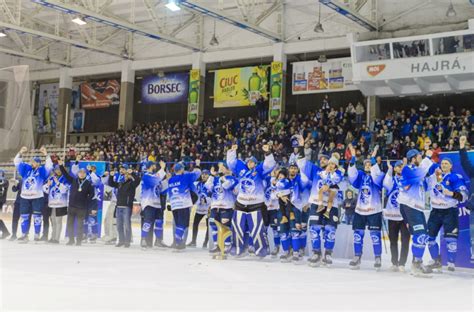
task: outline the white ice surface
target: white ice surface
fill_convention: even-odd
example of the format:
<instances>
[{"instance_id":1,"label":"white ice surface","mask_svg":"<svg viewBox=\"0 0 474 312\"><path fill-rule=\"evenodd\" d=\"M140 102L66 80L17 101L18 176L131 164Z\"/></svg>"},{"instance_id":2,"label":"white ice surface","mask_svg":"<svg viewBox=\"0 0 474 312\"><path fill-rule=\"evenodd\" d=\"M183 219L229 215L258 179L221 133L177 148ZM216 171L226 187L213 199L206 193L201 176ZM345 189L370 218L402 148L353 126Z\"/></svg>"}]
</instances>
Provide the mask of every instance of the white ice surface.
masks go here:
<instances>
[{"instance_id":1,"label":"white ice surface","mask_svg":"<svg viewBox=\"0 0 474 312\"><path fill-rule=\"evenodd\" d=\"M51 311L79 310L83 311L100 310L130 311L143 310L201 310L212 311L235 310L307 311L348 310L376 311L387 310L473 311L473 271L458 271L452 274L446 273L436 275L431 279L416 278L406 274L388 272L389 263L384 261L384 271L376 272L372 269L373 261L365 261L360 271L352 271L347 268L348 260L337 260L332 268L312 268L305 265L283 264L270 259L261 262L251 258L220 261L210 259L208 252L199 248L188 249L182 253L173 253L169 250L141 251L135 238L135 243L129 250L100 244L75 247L60 245L34 244L21 245L16 242L0 241L0 311L24 310ZM169 238L171 233L168 228L164 235ZM139 231L135 229L135 237L139 237Z\"/></svg>"}]
</instances>

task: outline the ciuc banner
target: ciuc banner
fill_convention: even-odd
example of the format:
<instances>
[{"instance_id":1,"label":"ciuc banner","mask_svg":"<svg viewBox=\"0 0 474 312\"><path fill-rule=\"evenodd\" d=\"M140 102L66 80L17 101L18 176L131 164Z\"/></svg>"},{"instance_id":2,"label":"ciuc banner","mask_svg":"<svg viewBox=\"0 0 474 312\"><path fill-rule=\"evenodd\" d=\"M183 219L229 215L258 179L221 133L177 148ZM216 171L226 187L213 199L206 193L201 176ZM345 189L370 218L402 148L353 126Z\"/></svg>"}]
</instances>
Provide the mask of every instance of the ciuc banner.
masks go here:
<instances>
[{"instance_id":1,"label":"ciuc banner","mask_svg":"<svg viewBox=\"0 0 474 312\"><path fill-rule=\"evenodd\" d=\"M103 81L94 82L86 83L82 83L80 87L81 105L83 109L93 109L106 108L112 105L119 105L120 101L120 82L117 80L107 80Z\"/></svg>"},{"instance_id":2,"label":"ciuc banner","mask_svg":"<svg viewBox=\"0 0 474 312\"><path fill-rule=\"evenodd\" d=\"M269 65L261 65L263 66L248 67L219 70L215 71L214 92L214 108L239 107L254 105L260 96L261 94L266 101L268 97L268 77Z\"/></svg>"},{"instance_id":3,"label":"ciuc banner","mask_svg":"<svg viewBox=\"0 0 474 312\"><path fill-rule=\"evenodd\" d=\"M464 206L460 207L458 216L459 224L458 241L456 261L456 266L461 267L474 268L474 264L470 262L472 249L471 244L471 236L474 235L474 228L474 224L470 224L470 211ZM467 184L468 184L470 180L462 168L460 158L459 152L446 152L444 153L440 153L440 161L446 158L451 159L453 164L452 172L462 175ZM440 249L443 263L446 264L447 258L447 254L446 245L442 233L440 234L441 240ZM469 161L474 165L474 151L470 151L468 154Z\"/></svg>"},{"instance_id":4,"label":"ciuc banner","mask_svg":"<svg viewBox=\"0 0 474 312\"><path fill-rule=\"evenodd\" d=\"M156 75L147 76L142 80L141 97L142 104L161 104L172 103L187 102L188 93L189 73L168 73L161 77Z\"/></svg>"},{"instance_id":5,"label":"ciuc banner","mask_svg":"<svg viewBox=\"0 0 474 312\"><path fill-rule=\"evenodd\" d=\"M57 113L58 102L59 92L59 84L55 83L50 84L41 84L39 89L40 95L39 94L38 117L38 124L37 129L39 133L52 133L56 129Z\"/></svg>"},{"instance_id":6,"label":"ciuc banner","mask_svg":"<svg viewBox=\"0 0 474 312\"><path fill-rule=\"evenodd\" d=\"M283 62L271 62L270 97L270 115L269 113L270 120L275 121L279 120L281 118L282 110L282 93L283 71Z\"/></svg>"},{"instance_id":7,"label":"ciuc banner","mask_svg":"<svg viewBox=\"0 0 474 312\"><path fill-rule=\"evenodd\" d=\"M187 123L190 125L195 125L198 120L199 108L200 86L200 69L191 69L189 77L189 83L188 106Z\"/></svg>"},{"instance_id":8,"label":"ciuc banner","mask_svg":"<svg viewBox=\"0 0 474 312\"><path fill-rule=\"evenodd\" d=\"M292 94L306 94L324 92L356 90L356 88L353 83L352 63L350 58L339 58L337 59L331 59L326 62L322 63L315 61L298 62L292 63L293 72L292 83Z\"/></svg>"}]
</instances>

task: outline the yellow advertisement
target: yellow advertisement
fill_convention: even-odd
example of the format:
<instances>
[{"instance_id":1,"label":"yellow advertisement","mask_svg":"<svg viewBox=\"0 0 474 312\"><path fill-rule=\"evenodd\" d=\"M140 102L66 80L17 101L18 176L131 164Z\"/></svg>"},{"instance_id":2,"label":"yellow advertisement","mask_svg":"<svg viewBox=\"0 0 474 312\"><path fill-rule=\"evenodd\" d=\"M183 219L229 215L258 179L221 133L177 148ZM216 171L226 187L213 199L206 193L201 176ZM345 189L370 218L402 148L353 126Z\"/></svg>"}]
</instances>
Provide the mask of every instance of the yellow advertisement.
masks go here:
<instances>
[{"instance_id":1,"label":"yellow advertisement","mask_svg":"<svg viewBox=\"0 0 474 312\"><path fill-rule=\"evenodd\" d=\"M264 65L262 66L248 67L219 70L215 71L214 94L214 108L238 107L255 105L255 103L262 94L265 100L268 98L268 77L269 65Z\"/></svg>"}]
</instances>

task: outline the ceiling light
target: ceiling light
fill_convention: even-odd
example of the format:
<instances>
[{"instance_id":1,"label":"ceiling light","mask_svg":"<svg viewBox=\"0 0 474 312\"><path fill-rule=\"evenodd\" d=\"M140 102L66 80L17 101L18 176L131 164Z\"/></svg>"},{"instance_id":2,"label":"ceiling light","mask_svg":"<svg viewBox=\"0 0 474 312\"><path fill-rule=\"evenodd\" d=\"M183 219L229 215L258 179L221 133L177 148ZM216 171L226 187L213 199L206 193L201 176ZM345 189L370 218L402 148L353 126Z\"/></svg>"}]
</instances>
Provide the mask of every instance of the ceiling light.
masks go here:
<instances>
[{"instance_id":1,"label":"ceiling light","mask_svg":"<svg viewBox=\"0 0 474 312\"><path fill-rule=\"evenodd\" d=\"M319 14L318 21L314 29L314 32L321 33L325 32L324 31L323 27L321 23L321 3L319 3Z\"/></svg>"},{"instance_id":2,"label":"ceiling light","mask_svg":"<svg viewBox=\"0 0 474 312\"><path fill-rule=\"evenodd\" d=\"M320 63L326 63L327 61L327 59L326 55L323 54L319 56L318 61Z\"/></svg>"},{"instance_id":3,"label":"ceiling light","mask_svg":"<svg viewBox=\"0 0 474 312\"><path fill-rule=\"evenodd\" d=\"M127 49L125 48L124 48L121 53L121 56L124 58L129 58L130 56Z\"/></svg>"},{"instance_id":4,"label":"ceiling light","mask_svg":"<svg viewBox=\"0 0 474 312\"><path fill-rule=\"evenodd\" d=\"M456 12L452 3L451 1L446 12L446 16L449 17L453 17L457 16L457 12Z\"/></svg>"},{"instance_id":5,"label":"ceiling light","mask_svg":"<svg viewBox=\"0 0 474 312\"><path fill-rule=\"evenodd\" d=\"M6 37L7 36L5 32L1 31L0 32L0 39L2 37Z\"/></svg>"},{"instance_id":6,"label":"ceiling light","mask_svg":"<svg viewBox=\"0 0 474 312\"><path fill-rule=\"evenodd\" d=\"M177 4L175 0L169 0L167 4L165 6L170 10L174 12L182 10L181 9Z\"/></svg>"},{"instance_id":7,"label":"ceiling light","mask_svg":"<svg viewBox=\"0 0 474 312\"><path fill-rule=\"evenodd\" d=\"M77 24L78 25L82 26L87 24L87 23L84 18L80 17L81 16L76 16L73 20L72 18L72 22Z\"/></svg>"},{"instance_id":8,"label":"ceiling light","mask_svg":"<svg viewBox=\"0 0 474 312\"><path fill-rule=\"evenodd\" d=\"M214 20L214 32L212 37L209 43L211 46L215 46L219 45L219 42L216 36L216 20Z\"/></svg>"}]
</instances>

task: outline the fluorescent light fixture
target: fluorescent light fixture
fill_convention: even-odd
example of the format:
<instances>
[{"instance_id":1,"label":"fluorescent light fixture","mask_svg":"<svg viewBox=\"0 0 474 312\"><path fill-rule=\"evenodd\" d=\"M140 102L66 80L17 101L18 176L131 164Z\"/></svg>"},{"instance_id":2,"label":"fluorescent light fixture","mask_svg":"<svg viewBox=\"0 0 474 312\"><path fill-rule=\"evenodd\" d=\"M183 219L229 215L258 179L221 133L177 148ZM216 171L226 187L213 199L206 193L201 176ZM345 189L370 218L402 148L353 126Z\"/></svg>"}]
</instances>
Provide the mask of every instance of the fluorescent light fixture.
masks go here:
<instances>
[{"instance_id":1,"label":"fluorescent light fixture","mask_svg":"<svg viewBox=\"0 0 474 312\"><path fill-rule=\"evenodd\" d=\"M177 5L175 0L169 0L167 4L165 6L170 10L174 12L179 11L182 9Z\"/></svg>"},{"instance_id":2,"label":"fluorescent light fixture","mask_svg":"<svg viewBox=\"0 0 474 312\"><path fill-rule=\"evenodd\" d=\"M314 29L314 32L319 33L323 33L324 31L323 27L321 23L321 3L319 3L319 14L318 21Z\"/></svg>"},{"instance_id":3,"label":"fluorescent light fixture","mask_svg":"<svg viewBox=\"0 0 474 312\"><path fill-rule=\"evenodd\" d=\"M218 46L219 44L219 42L216 36L214 35L216 34L214 34L209 43L212 46Z\"/></svg>"},{"instance_id":4,"label":"fluorescent light fixture","mask_svg":"<svg viewBox=\"0 0 474 312\"><path fill-rule=\"evenodd\" d=\"M6 37L7 36L5 32L1 31L0 32L0 39L2 37Z\"/></svg>"},{"instance_id":5,"label":"fluorescent light fixture","mask_svg":"<svg viewBox=\"0 0 474 312\"><path fill-rule=\"evenodd\" d=\"M72 22L77 24L81 26L86 25L87 23L84 19L78 16L76 17L73 19L72 18Z\"/></svg>"}]
</instances>

